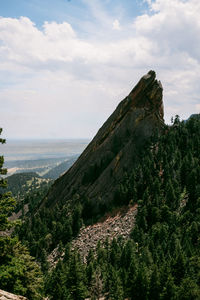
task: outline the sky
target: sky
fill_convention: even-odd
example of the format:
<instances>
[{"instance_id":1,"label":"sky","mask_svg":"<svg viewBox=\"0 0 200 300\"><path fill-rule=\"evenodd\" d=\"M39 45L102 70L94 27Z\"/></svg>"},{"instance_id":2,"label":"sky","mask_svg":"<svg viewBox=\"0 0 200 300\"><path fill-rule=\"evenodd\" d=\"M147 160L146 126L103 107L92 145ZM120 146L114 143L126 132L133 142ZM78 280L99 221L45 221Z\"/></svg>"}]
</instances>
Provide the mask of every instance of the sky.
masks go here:
<instances>
[{"instance_id":1,"label":"sky","mask_svg":"<svg viewBox=\"0 0 200 300\"><path fill-rule=\"evenodd\" d=\"M61 0L0 0L0 98L1 112L0 125L3 129L3 136L7 139L43 139L92 138L116 107L120 101L126 97L141 77L151 69L156 71L157 79L161 81L164 89L164 99L165 121L169 123L172 116L179 115L181 119L186 119L193 113L199 113L200 109L200 0Z\"/></svg>"}]
</instances>

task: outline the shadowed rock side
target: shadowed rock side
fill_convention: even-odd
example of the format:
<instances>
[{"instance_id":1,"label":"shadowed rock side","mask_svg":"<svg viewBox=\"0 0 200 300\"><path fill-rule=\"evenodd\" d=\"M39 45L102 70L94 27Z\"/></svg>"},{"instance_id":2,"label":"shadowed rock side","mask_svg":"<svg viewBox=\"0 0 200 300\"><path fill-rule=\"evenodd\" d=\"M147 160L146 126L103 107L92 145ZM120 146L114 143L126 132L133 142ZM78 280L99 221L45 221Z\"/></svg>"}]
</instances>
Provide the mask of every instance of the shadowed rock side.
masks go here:
<instances>
[{"instance_id":1,"label":"shadowed rock side","mask_svg":"<svg viewBox=\"0 0 200 300\"><path fill-rule=\"evenodd\" d=\"M91 199L95 204L97 211L99 203L108 203L113 200L113 195L118 183L123 177L123 173L132 169L137 162L139 153L144 144L145 140L151 136L155 130L159 130L164 126L162 93L163 91L161 83L156 80L156 75L154 71L149 71L138 83L126 98L121 102L113 113L104 124L76 162L63 176L56 180L49 193L44 203L49 206L53 206L56 202L60 201L64 202L73 198L73 194L78 194L82 197L84 195Z\"/></svg>"}]
</instances>

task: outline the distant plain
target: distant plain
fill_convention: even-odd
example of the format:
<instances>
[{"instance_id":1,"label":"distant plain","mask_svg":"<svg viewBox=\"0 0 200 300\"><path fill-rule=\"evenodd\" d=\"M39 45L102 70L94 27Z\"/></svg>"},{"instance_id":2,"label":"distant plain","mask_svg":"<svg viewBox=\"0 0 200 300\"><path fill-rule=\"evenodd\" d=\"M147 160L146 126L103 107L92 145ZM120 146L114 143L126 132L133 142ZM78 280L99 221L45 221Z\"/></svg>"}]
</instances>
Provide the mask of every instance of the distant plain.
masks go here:
<instances>
[{"instance_id":1,"label":"distant plain","mask_svg":"<svg viewBox=\"0 0 200 300\"><path fill-rule=\"evenodd\" d=\"M33 171L37 172L42 175L48 171L62 162L71 159L74 155L79 156L88 144L90 140L86 139L74 139L58 140L7 140L6 144L2 145L2 154L4 155L5 165L8 170L8 176L17 172L26 172Z\"/></svg>"}]
</instances>

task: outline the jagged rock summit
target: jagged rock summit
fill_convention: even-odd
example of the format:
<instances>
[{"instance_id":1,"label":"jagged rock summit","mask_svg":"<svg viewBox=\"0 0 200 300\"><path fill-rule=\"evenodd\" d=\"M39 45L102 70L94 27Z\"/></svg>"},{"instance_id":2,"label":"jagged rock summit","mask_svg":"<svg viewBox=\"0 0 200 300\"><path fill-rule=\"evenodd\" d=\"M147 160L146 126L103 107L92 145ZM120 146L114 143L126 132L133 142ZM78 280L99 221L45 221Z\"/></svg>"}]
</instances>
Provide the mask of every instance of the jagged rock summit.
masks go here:
<instances>
[{"instance_id":1,"label":"jagged rock summit","mask_svg":"<svg viewBox=\"0 0 200 300\"><path fill-rule=\"evenodd\" d=\"M74 164L63 176L56 180L49 192L47 197L43 204L48 206L53 207L55 203L60 202L64 203L68 201L78 194L82 198L86 197L90 199L94 205L97 212L100 207L108 205L113 198L117 185L123 177L125 171L130 171L136 165L139 158L139 154L146 140L156 131L160 130L164 127L163 110L163 102L162 98L163 90L161 83L156 80L156 75L154 71L149 71L146 75L142 77L138 83L124 100L120 102L115 110L99 130L96 135L79 158Z\"/></svg>"}]
</instances>

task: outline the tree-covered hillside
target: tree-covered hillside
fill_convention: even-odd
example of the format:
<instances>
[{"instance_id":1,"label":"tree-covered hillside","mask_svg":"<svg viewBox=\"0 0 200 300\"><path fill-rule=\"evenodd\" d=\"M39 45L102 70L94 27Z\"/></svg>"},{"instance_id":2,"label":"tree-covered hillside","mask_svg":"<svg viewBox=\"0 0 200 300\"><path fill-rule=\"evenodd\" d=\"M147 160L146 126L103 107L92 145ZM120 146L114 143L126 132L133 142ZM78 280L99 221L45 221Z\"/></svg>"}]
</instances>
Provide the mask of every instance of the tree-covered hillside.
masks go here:
<instances>
[{"instance_id":1,"label":"tree-covered hillside","mask_svg":"<svg viewBox=\"0 0 200 300\"><path fill-rule=\"evenodd\" d=\"M158 137L154 136L140 154L140 161L137 167L128 173L124 171L112 204L106 208L110 210L117 206L138 204L138 211L135 225L129 240L125 242L120 239L111 242L107 241L104 245L99 243L95 253L89 252L86 265L83 263L78 253L70 250L70 242L73 236L77 235L83 222L87 223L91 218L90 203L89 199L81 199L77 196L73 200L74 209L65 203L60 203L53 212L45 208L41 209L37 215L33 215L31 222L28 218L18 233L20 238L29 245L31 252L41 261L44 271L47 271L46 255L56 246L60 244L59 249L62 253L62 244L65 248L65 255L64 260L59 262L54 270L47 272L45 290L51 299L83 299L89 296L96 300L101 294L110 299L163 299L200 300L200 241L199 237L200 227L200 121L196 118L192 118L185 122L180 122L177 116L171 126L166 126L162 134Z\"/></svg>"},{"instance_id":2,"label":"tree-covered hillside","mask_svg":"<svg viewBox=\"0 0 200 300\"><path fill-rule=\"evenodd\" d=\"M15 225L15 223L9 220L8 216L10 215L14 208L16 203L10 192L3 191L7 186L6 180L1 176L6 174L7 170L3 167L4 159L2 155L0 158L0 217L0 288L6 290L6 291L24 295L31 299L37 300L42 299L43 289L43 276L39 266L30 255L28 249L23 245L21 243L16 236L11 236L11 230ZM5 143L4 139L0 138L0 143ZM0 135L2 131L0 127Z\"/></svg>"},{"instance_id":3,"label":"tree-covered hillside","mask_svg":"<svg viewBox=\"0 0 200 300\"><path fill-rule=\"evenodd\" d=\"M6 187L4 191L10 191L15 199L16 200L15 213L18 213L19 211L23 214L27 212L28 211L30 212L35 209L40 202L45 196L47 194L48 190L53 182L53 180L49 179L45 179L38 175L37 173L33 172L28 172L26 173L19 173L11 175L6 178L7 184L7 189ZM2 193L3 191L4 190L0 189Z\"/></svg>"}]
</instances>

